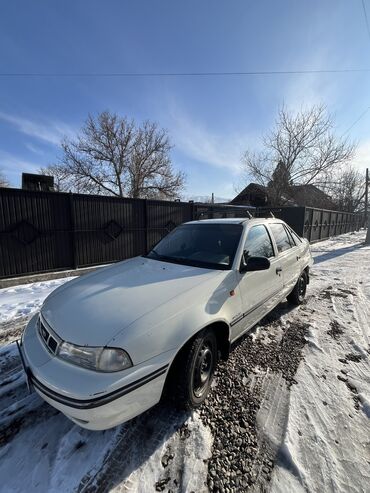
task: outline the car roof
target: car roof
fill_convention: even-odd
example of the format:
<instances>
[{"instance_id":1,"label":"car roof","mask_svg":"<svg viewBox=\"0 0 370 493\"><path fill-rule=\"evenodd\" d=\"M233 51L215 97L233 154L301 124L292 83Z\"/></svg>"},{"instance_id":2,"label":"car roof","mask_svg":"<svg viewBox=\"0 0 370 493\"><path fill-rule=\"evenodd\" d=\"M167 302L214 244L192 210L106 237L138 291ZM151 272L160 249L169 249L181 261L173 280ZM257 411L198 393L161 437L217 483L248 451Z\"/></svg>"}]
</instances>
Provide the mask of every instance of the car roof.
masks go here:
<instances>
[{"instance_id":1,"label":"car roof","mask_svg":"<svg viewBox=\"0 0 370 493\"><path fill-rule=\"evenodd\" d=\"M235 224L252 223L276 222L283 222L282 220L275 218L218 218L214 219L203 219L195 221L191 221L184 224Z\"/></svg>"}]
</instances>

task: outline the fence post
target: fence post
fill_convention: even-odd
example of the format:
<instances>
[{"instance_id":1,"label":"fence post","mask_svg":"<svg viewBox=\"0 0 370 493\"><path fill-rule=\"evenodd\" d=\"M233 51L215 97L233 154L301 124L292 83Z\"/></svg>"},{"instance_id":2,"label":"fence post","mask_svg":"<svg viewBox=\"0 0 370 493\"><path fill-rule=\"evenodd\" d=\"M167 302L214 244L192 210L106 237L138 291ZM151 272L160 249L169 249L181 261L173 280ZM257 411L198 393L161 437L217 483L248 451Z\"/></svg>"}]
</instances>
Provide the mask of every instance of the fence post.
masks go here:
<instances>
[{"instance_id":1,"label":"fence post","mask_svg":"<svg viewBox=\"0 0 370 493\"><path fill-rule=\"evenodd\" d=\"M368 245L370 244L370 219L368 219L367 228L367 232L365 240L365 244Z\"/></svg>"},{"instance_id":2,"label":"fence post","mask_svg":"<svg viewBox=\"0 0 370 493\"><path fill-rule=\"evenodd\" d=\"M320 217L320 222L319 237L320 241L322 238L322 232L323 214L323 210L321 210Z\"/></svg>"},{"instance_id":3,"label":"fence post","mask_svg":"<svg viewBox=\"0 0 370 493\"><path fill-rule=\"evenodd\" d=\"M191 202L191 219L192 221L196 220L195 213L195 207L194 202Z\"/></svg>"},{"instance_id":4,"label":"fence post","mask_svg":"<svg viewBox=\"0 0 370 493\"><path fill-rule=\"evenodd\" d=\"M69 199L70 221L70 238L72 257L72 265L74 269L78 269L77 256L76 247L75 228L74 207L74 200L73 193L69 192Z\"/></svg>"},{"instance_id":5,"label":"fence post","mask_svg":"<svg viewBox=\"0 0 370 493\"><path fill-rule=\"evenodd\" d=\"M144 233L145 255L148 251L148 214L147 199L144 199Z\"/></svg>"},{"instance_id":6,"label":"fence post","mask_svg":"<svg viewBox=\"0 0 370 493\"><path fill-rule=\"evenodd\" d=\"M312 236L313 220L314 214L314 210L312 209L310 209L309 218L309 242L311 242Z\"/></svg>"}]
</instances>

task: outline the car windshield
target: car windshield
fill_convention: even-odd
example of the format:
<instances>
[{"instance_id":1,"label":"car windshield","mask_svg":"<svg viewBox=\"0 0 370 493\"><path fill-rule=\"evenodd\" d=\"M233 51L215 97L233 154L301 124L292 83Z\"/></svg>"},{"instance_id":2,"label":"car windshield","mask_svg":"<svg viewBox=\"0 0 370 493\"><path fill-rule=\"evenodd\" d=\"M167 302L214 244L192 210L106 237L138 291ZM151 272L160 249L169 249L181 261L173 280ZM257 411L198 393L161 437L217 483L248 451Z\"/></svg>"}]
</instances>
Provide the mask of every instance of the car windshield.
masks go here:
<instances>
[{"instance_id":1,"label":"car windshield","mask_svg":"<svg viewBox=\"0 0 370 493\"><path fill-rule=\"evenodd\" d=\"M239 242L242 231L242 226L238 224L223 224L219 223L211 224L201 224L186 224L178 227L160 241L146 256L151 259L171 262L205 268L225 270L231 268Z\"/></svg>"}]
</instances>

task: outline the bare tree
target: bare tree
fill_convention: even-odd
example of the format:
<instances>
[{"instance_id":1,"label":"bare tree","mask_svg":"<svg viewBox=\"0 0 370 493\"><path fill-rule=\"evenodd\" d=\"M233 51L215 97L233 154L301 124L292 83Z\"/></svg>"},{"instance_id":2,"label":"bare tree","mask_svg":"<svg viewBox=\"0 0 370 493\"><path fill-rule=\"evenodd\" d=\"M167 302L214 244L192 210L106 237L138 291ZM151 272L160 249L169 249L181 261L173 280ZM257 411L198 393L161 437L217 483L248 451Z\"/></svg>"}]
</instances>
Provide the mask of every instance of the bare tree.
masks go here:
<instances>
[{"instance_id":1,"label":"bare tree","mask_svg":"<svg viewBox=\"0 0 370 493\"><path fill-rule=\"evenodd\" d=\"M357 212L363 209L364 206L363 201L365 192L364 177L357 169L350 165L346 165L336 170L332 170L332 172L326 176L324 181L322 181L317 185L329 195L339 210L350 212Z\"/></svg>"},{"instance_id":2,"label":"bare tree","mask_svg":"<svg viewBox=\"0 0 370 493\"><path fill-rule=\"evenodd\" d=\"M53 164L46 167L42 167L38 170L39 174L53 176L54 178L54 187L55 191L62 192L68 192L83 193L88 191L82 186L79 186L79 184L69 172L65 168L62 164Z\"/></svg>"},{"instance_id":3,"label":"bare tree","mask_svg":"<svg viewBox=\"0 0 370 493\"><path fill-rule=\"evenodd\" d=\"M76 139L65 139L62 143L63 155L59 163L46 169L47 172L56 172L58 186L64 189L92 193L112 195L120 197L147 198L161 198L166 199L178 197L184 186L184 174L174 170L170 158L171 145L166 131L158 127L156 123L146 121L140 127L133 121L105 111L96 117L89 116Z\"/></svg>"},{"instance_id":4,"label":"bare tree","mask_svg":"<svg viewBox=\"0 0 370 493\"><path fill-rule=\"evenodd\" d=\"M283 107L279 110L274 129L263 138L263 150L259 152L246 151L243 157L243 166L248 175L253 177L257 182L268 187L272 202L278 205L283 204L289 195L289 188L293 185L300 185L315 184L325 174L350 160L354 156L355 146L345 139L337 138L333 133L333 121L324 106L313 106L312 108L293 114Z\"/></svg>"},{"instance_id":5,"label":"bare tree","mask_svg":"<svg viewBox=\"0 0 370 493\"><path fill-rule=\"evenodd\" d=\"M0 188L4 188L9 187L9 183L4 174L1 170L0 173Z\"/></svg>"}]
</instances>

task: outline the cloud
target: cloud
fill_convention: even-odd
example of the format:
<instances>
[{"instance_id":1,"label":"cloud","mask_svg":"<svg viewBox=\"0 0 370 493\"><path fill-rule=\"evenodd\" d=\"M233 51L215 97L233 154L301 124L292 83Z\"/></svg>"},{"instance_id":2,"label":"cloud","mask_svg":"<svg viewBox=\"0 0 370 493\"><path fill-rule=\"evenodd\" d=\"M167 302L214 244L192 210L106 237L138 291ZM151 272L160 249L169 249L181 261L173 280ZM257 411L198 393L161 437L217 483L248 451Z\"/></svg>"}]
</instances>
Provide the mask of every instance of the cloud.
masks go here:
<instances>
[{"instance_id":1,"label":"cloud","mask_svg":"<svg viewBox=\"0 0 370 493\"><path fill-rule=\"evenodd\" d=\"M323 104L329 106L336 104L339 96L338 91L338 85L336 79L332 74L318 73L306 73L287 77L282 86L282 93L284 96L284 103L293 109L299 109L302 107L308 107ZM308 52L300 53L300 57L295 60L295 64L303 70L308 70L312 69L319 70L324 70L333 65L333 49L329 46L321 46L319 51L313 52Z\"/></svg>"},{"instance_id":2,"label":"cloud","mask_svg":"<svg viewBox=\"0 0 370 493\"><path fill-rule=\"evenodd\" d=\"M241 173L241 157L248 144L248 139L240 135L219 135L213 132L208 128L191 118L182 111L173 107L169 113L171 133L175 147L190 158L208 165L229 170L233 175Z\"/></svg>"},{"instance_id":3,"label":"cloud","mask_svg":"<svg viewBox=\"0 0 370 493\"><path fill-rule=\"evenodd\" d=\"M26 148L35 154L39 155L43 155L44 153L44 151L40 148L30 143L26 143L25 146Z\"/></svg>"},{"instance_id":4,"label":"cloud","mask_svg":"<svg viewBox=\"0 0 370 493\"><path fill-rule=\"evenodd\" d=\"M10 182L12 186L20 186L21 180L21 176L22 172L35 173L40 167L40 163L34 163L12 154L0 150L0 169L5 176Z\"/></svg>"},{"instance_id":5,"label":"cloud","mask_svg":"<svg viewBox=\"0 0 370 493\"><path fill-rule=\"evenodd\" d=\"M0 112L0 119L12 125L20 132L30 136L54 145L59 145L64 136L73 136L74 132L72 127L64 123L53 120L47 119L40 121L36 121L3 112Z\"/></svg>"},{"instance_id":6,"label":"cloud","mask_svg":"<svg viewBox=\"0 0 370 493\"><path fill-rule=\"evenodd\" d=\"M358 145L355 156L351 164L352 164L361 171L365 171L366 167L370 168L369 158L370 154L370 139L364 141Z\"/></svg>"}]
</instances>

